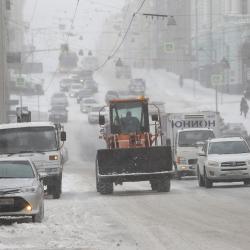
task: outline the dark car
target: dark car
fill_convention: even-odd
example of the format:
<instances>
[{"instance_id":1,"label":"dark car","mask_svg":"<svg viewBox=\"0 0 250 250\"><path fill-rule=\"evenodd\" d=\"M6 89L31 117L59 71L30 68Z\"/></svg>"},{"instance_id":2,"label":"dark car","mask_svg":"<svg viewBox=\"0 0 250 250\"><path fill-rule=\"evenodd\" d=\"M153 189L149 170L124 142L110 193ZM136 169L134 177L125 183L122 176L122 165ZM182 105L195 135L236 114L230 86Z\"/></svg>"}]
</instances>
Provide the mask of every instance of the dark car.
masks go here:
<instances>
[{"instance_id":1,"label":"dark car","mask_svg":"<svg viewBox=\"0 0 250 250\"><path fill-rule=\"evenodd\" d=\"M68 102L67 96L64 94L66 93L60 92L56 93L55 92L51 98L51 106L63 106L67 107L69 103Z\"/></svg>"},{"instance_id":2,"label":"dark car","mask_svg":"<svg viewBox=\"0 0 250 250\"><path fill-rule=\"evenodd\" d=\"M75 82L75 81L74 79L66 78L67 79L62 79L60 82L60 90L63 91L67 91L65 92L69 91L71 84Z\"/></svg>"},{"instance_id":3,"label":"dark car","mask_svg":"<svg viewBox=\"0 0 250 250\"><path fill-rule=\"evenodd\" d=\"M145 94L146 84L144 80L142 79L132 79L129 85L129 90L130 94L139 95L143 95Z\"/></svg>"},{"instance_id":4,"label":"dark car","mask_svg":"<svg viewBox=\"0 0 250 250\"><path fill-rule=\"evenodd\" d=\"M92 89L85 88L81 90L77 93L77 101L78 105L80 103L82 99L92 97L94 93Z\"/></svg>"},{"instance_id":5,"label":"dark car","mask_svg":"<svg viewBox=\"0 0 250 250\"><path fill-rule=\"evenodd\" d=\"M110 100L119 98L119 95L117 91L110 90L106 92L105 98L105 102L108 104Z\"/></svg>"},{"instance_id":6,"label":"dark car","mask_svg":"<svg viewBox=\"0 0 250 250\"><path fill-rule=\"evenodd\" d=\"M93 80L86 80L84 83L84 87L85 89L89 89L93 91L93 93L99 92L98 91L98 84Z\"/></svg>"},{"instance_id":7,"label":"dark car","mask_svg":"<svg viewBox=\"0 0 250 250\"><path fill-rule=\"evenodd\" d=\"M68 121L68 110L64 107L66 106L58 105L56 106L52 106L50 110L49 111L49 121L53 122L54 123L64 123Z\"/></svg>"}]
</instances>

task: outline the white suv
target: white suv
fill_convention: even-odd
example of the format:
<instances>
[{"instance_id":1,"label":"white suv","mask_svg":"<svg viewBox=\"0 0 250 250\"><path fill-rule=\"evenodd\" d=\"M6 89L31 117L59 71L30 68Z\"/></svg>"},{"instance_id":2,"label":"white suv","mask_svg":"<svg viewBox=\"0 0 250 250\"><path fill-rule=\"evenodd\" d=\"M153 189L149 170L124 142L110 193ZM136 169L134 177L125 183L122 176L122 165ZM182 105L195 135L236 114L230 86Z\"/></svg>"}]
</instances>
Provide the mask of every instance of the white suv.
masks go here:
<instances>
[{"instance_id":1,"label":"white suv","mask_svg":"<svg viewBox=\"0 0 250 250\"><path fill-rule=\"evenodd\" d=\"M212 139L206 142L198 156L197 173L199 186L205 186L206 188L210 188L213 186L213 182L234 182L243 181L245 185L250 184L250 151L249 147L247 143L243 138L237 137L231 138L220 138Z\"/></svg>"}]
</instances>

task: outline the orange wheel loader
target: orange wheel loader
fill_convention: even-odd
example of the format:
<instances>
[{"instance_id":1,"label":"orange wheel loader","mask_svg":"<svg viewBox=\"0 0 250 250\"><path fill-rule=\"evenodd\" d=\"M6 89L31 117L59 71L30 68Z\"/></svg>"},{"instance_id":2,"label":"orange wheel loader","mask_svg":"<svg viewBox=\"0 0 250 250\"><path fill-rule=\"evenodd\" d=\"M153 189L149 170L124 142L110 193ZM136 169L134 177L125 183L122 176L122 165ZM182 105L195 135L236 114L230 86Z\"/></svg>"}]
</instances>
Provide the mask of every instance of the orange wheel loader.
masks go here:
<instances>
[{"instance_id":1,"label":"orange wheel loader","mask_svg":"<svg viewBox=\"0 0 250 250\"><path fill-rule=\"evenodd\" d=\"M162 137L160 115L159 109L154 105L158 112L150 117L148 113L148 99L144 97L129 99L114 99L109 102L109 121L105 121L105 117L101 109L99 113L99 123L101 127L101 133L100 137L106 141L107 149L98 149L96 159L96 190L102 194L109 194L113 193L113 186L127 182L149 181L153 190L160 192L169 192L171 175L173 174L172 169L172 160L171 145L162 146Z\"/></svg>"}]
</instances>

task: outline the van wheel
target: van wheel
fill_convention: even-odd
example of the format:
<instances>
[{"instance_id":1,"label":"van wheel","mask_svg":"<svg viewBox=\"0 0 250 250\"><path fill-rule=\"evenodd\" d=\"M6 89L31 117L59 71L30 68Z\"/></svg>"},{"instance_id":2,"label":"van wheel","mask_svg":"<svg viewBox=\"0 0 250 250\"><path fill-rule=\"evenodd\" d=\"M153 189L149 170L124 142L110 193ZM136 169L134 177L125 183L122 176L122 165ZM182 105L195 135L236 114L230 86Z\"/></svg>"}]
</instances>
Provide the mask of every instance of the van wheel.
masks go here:
<instances>
[{"instance_id":1,"label":"van wheel","mask_svg":"<svg viewBox=\"0 0 250 250\"><path fill-rule=\"evenodd\" d=\"M201 175L199 170L199 166L197 166L197 173L198 183L200 187L204 187L205 186L204 179Z\"/></svg>"},{"instance_id":2,"label":"van wheel","mask_svg":"<svg viewBox=\"0 0 250 250\"><path fill-rule=\"evenodd\" d=\"M171 187L170 183L170 179L171 178L167 177L165 178L164 178L158 181L157 184L157 191L160 192L169 192L170 190L170 185Z\"/></svg>"},{"instance_id":3,"label":"van wheel","mask_svg":"<svg viewBox=\"0 0 250 250\"><path fill-rule=\"evenodd\" d=\"M107 182L99 181L98 183L98 187L99 191L102 195L111 194L113 193L113 183L111 182Z\"/></svg>"},{"instance_id":4,"label":"van wheel","mask_svg":"<svg viewBox=\"0 0 250 250\"><path fill-rule=\"evenodd\" d=\"M54 187L53 195L53 199L59 199L61 195L62 183L61 177L58 179L57 180Z\"/></svg>"},{"instance_id":5,"label":"van wheel","mask_svg":"<svg viewBox=\"0 0 250 250\"><path fill-rule=\"evenodd\" d=\"M212 188L213 184L212 180L209 180L207 177L206 171L204 167L204 184L206 188Z\"/></svg>"}]
</instances>

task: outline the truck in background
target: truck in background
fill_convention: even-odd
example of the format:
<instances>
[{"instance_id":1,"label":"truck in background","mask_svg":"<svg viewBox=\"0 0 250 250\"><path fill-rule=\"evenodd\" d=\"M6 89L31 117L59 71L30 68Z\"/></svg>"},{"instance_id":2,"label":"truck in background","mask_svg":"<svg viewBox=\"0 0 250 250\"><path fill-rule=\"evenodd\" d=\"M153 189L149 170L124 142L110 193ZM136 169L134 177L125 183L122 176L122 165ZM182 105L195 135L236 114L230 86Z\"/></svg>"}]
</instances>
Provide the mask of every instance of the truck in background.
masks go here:
<instances>
[{"instance_id":1,"label":"truck in background","mask_svg":"<svg viewBox=\"0 0 250 250\"><path fill-rule=\"evenodd\" d=\"M63 163L66 159L63 159L63 154L61 142L66 141L66 133L61 126L48 122L23 122L25 123L20 123L0 124L0 157L22 157L29 158L35 165L39 174L43 179L44 185L47 186L47 193L53 196L54 200L60 198L62 187L62 181Z\"/></svg>"},{"instance_id":2,"label":"truck in background","mask_svg":"<svg viewBox=\"0 0 250 250\"><path fill-rule=\"evenodd\" d=\"M197 163L199 147L208 139L220 136L221 132L221 120L220 114L212 111L202 111L204 112L193 113L195 114L187 113L169 113L162 116L162 131L164 135L163 138L166 143L171 145L172 149L173 166L176 174L177 179L181 179L184 176L195 176L196 174Z\"/></svg>"}]
</instances>

